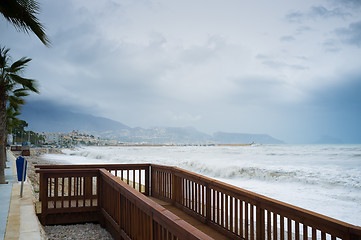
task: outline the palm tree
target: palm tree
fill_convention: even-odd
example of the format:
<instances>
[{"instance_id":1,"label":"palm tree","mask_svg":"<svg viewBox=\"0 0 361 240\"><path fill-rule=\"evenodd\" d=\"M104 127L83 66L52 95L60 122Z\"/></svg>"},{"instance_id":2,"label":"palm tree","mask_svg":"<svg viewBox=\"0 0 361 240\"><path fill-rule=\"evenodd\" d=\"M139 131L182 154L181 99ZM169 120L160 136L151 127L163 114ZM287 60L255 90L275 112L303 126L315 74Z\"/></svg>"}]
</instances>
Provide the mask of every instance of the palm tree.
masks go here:
<instances>
[{"instance_id":1,"label":"palm tree","mask_svg":"<svg viewBox=\"0 0 361 240\"><path fill-rule=\"evenodd\" d=\"M0 183L5 183L5 178L4 171L6 160L6 155L7 133L10 116L7 117L7 113L13 112L14 118L19 110L20 106L24 104L24 100L23 98L29 94L29 91L38 93L35 80L25 78L21 76L27 64L32 59L24 57L15 62L10 63L10 56L8 55L9 49L1 48L0 46Z\"/></svg>"},{"instance_id":2,"label":"palm tree","mask_svg":"<svg viewBox=\"0 0 361 240\"><path fill-rule=\"evenodd\" d=\"M4 17L7 20L13 24L17 30L27 32L32 31L41 41L45 46L50 46L50 41L44 31L44 26L40 23L38 18L36 16L40 10L38 2L34 0L0 0L0 12Z\"/></svg>"}]
</instances>

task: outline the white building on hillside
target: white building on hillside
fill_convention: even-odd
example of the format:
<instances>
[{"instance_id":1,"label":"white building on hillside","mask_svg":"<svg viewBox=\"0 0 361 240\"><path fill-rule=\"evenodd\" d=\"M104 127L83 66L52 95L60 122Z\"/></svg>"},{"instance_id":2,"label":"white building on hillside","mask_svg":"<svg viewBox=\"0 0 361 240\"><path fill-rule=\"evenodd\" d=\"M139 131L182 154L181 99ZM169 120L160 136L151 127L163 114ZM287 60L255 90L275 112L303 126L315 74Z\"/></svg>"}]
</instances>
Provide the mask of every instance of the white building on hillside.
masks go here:
<instances>
[{"instance_id":1,"label":"white building on hillside","mask_svg":"<svg viewBox=\"0 0 361 240\"><path fill-rule=\"evenodd\" d=\"M45 142L49 144L60 144L62 139L62 134L60 133L43 133L43 134L45 137Z\"/></svg>"}]
</instances>

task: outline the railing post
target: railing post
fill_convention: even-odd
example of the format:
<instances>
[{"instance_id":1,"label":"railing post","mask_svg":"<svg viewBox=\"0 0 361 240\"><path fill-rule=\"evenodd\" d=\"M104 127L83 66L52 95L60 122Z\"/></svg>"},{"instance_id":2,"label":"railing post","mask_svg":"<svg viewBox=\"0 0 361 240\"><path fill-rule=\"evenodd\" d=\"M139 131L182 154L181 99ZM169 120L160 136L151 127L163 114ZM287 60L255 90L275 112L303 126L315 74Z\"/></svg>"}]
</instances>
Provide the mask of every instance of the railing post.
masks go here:
<instances>
[{"instance_id":1,"label":"railing post","mask_svg":"<svg viewBox=\"0 0 361 240\"><path fill-rule=\"evenodd\" d=\"M42 199L41 206L41 221L42 225L46 225L46 219L48 204L48 188L49 190L48 184L48 180L47 176L42 173L40 173L40 190L39 199Z\"/></svg>"},{"instance_id":2,"label":"railing post","mask_svg":"<svg viewBox=\"0 0 361 240\"><path fill-rule=\"evenodd\" d=\"M155 175L154 171L155 173L153 166L151 166L150 169L150 181L151 179L150 188L150 196L153 196L154 198L155 184Z\"/></svg>"},{"instance_id":3,"label":"railing post","mask_svg":"<svg viewBox=\"0 0 361 240\"><path fill-rule=\"evenodd\" d=\"M174 173L172 169L171 174L171 185L172 183L171 190L172 192L171 197L172 205L175 205L177 198L178 194L177 193L177 189L179 189L178 184L177 178Z\"/></svg>"},{"instance_id":4,"label":"railing post","mask_svg":"<svg viewBox=\"0 0 361 240\"><path fill-rule=\"evenodd\" d=\"M42 194L43 190L42 192L43 187L42 183L43 179L43 173L39 173L39 202L43 201L42 200Z\"/></svg>"},{"instance_id":5,"label":"railing post","mask_svg":"<svg viewBox=\"0 0 361 240\"><path fill-rule=\"evenodd\" d=\"M265 239L265 209L261 208L259 203L257 203L256 208L256 238L259 239Z\"/></svg>"},{"instance_id":6,"label":"railing post","mask_svg":"<svg viewBox=\"0 0 361 240\"><path fill-rule=\"evenodd\" d=\"M150 176L151 166L148 166L148 168L146 168L145 173L145 195L148 196L150 195L150 190L149 192L150 188L149 182L150 178L149 180Z\"/></svg>"},{"instance_id":7,"label":"railing post","mask_svg":"<svg viewBox=\"0 0 361 240\"><path fill-rule=\"evenodd\" d=\"M90 198L92 195L92 177L84 177L84 197L86 198Z\"/></svg>"},{"instance_id":8,"label":"railing post","mask_svg":"<svg viewBox=\"0 0 361 240\"><path fill-rule=\"evenodd\" d=\"M204 185L206 186L206 204L205 202L206 206L206 218L207 224L208 226L211 220L211 191L208 185L209 184Z\"/></svg>"},{"instance_id":9,"label":"railing post","mask_svg":"<svg viewBox=\"0 0 361 240\"><path fill-rule=\"evenodd\" d=\"M103 200L102 188L103 190L102 181L102 175L100 171L100 169L98 169L97 184L97 196L98 212L98 216L100 225L104 228L105 226L105 222L104 217L102 211L103 205L102 198Z\"/></svg>"}]
</instances>

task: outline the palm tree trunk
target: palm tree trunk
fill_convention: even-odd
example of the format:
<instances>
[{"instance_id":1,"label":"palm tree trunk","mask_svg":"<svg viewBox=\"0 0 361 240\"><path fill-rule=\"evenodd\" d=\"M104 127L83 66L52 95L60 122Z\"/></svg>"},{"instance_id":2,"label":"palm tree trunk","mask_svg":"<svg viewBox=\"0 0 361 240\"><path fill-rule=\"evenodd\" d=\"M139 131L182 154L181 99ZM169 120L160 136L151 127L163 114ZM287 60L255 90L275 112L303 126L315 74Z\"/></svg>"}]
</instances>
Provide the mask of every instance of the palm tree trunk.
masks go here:
<instances>
[{"instance_id":1,"label":"palm tree trunk","mask_svg":"<svg viewBox=\"0 0 361 240\"><path fill-rule=\"evenodd\" d=\"M6 166L6 158L7 160L6 151L7 130L6 121L6 94L2 93L0 93L0 184L2 184L6 183L5 178L5 174L4 170Z\"/></svg>"}]
</instances>

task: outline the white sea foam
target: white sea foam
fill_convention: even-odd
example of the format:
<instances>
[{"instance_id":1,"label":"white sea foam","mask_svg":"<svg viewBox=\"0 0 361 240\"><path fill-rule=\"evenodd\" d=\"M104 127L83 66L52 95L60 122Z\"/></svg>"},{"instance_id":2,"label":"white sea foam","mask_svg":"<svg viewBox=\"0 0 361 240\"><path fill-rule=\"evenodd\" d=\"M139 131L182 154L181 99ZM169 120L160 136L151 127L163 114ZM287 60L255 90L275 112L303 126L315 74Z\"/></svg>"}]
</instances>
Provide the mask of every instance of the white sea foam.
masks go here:
<instances>
[{"instance_id":1,"label":"white sea foam","mask_svg":"<svg viewBox=\"0 0 361 240\"><path fill-rule=\"evenodd\" d=\"M227 147L86 147L64 151L65 155L46 155L45 158L77 164L114 163L152 163L176 166L220 180L242 188L311 210L356 225L361 225L361 145L305 145L301 146L283 145L259 145L257 146Z\"/></svg>"}]
</instances>

